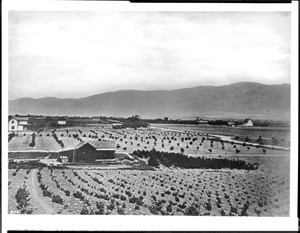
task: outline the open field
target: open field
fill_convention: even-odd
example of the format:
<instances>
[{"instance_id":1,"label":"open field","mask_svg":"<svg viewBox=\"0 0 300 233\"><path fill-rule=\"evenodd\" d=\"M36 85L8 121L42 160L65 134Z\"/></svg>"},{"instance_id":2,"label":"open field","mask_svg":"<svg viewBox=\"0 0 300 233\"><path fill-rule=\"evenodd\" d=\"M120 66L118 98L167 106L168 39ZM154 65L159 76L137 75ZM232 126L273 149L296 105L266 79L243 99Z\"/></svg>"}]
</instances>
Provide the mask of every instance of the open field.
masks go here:
<instances>
[{"instance_id":1,"label":"open field","mask_svg":"<svg viewBox=\"0 0 300 233\"><path fill-rule=\"evenodd\" d=\"M186 131L184 130L213 134L219 134L227 136L236 137L243 139L247 136L251 139L256 140L260 136L268 142L271 142L271 137L277 137L279 140L279 145L285 146L289 146L290 136L290 131L289 127L245 127L241 126L233 127L224 126L206 125L189 125L167 124L151 124L151 126L161 128Z\"/></svg>"},{"instance_id":2,"label":"open field","mask_svg":"<svg viewBox=\"0 0 300 233\"><path fill-rule=\"evenodd\" d=\"M28 170L9 169L9 213L18 210L15 196L18 189L24 184L31 198L27 208L34 213L88 214L127 214L190 215L207 215L220 216L224 215L261 216L289 216L289 181L288 156L266 156L260 159L261 163L259 170L252 171L223 169L219 170L191 169L156 170L156 171L123 170L57 169L47 168Z\"/></svg>"},{"instance_id":3,"label":"open field","mask_svg":"<svg viewBox=\"0 0 300 233\"><path fill-rule=\"evenodd\" d=\"M184 169L160 167L156 169L150 169L145 165L141 170L142 158L136 168L133 161L129 161L119 166L114 165L92 166L79 164L60 168L49 167L28 169L9 169L9 213L20 212L38 214L54 213L59 214L96 214L169 215L256 216L289 216L289 164L290 158L289 151L266 149L259 147L219 141L216 137L208 135L206 131L190 131L188 126L181 132L154 128L134 129L112 129L99 126L57 129L56 133L59 139L63 141L65 148L71 148L81 142L74 135L84 141L104 139L115 140L117 152L131 153L136 150L148 150L155 149L159 151L182 153L195 157L200 156L215 158L239 159L260 164L258 170L216 169ZM53 148L60 146L52 136L51 131L42 131L36 138L36 144L42 145L46 148L51 142ZM13 137L10 142L14 148L26 148L31 136L24 136ZM20 189L29 199L22 202L17 194ZM218 135L224 132L213 132ZM20 202L27 205L20 206Z\"/></svg>"}]
</instances>

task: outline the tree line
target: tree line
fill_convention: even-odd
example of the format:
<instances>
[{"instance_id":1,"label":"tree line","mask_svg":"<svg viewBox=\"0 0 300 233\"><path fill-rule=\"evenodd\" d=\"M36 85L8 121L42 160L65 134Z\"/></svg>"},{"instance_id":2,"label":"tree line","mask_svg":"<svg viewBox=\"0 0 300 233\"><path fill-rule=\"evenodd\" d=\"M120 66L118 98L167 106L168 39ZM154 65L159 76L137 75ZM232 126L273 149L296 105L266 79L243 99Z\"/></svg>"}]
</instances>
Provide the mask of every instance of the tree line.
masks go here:
<instances>
[{"instance_id":1,"label":"tree line","mask_svg":"<svg viewBox=\"0 0 300 233\"><path fill-rule=\"evenodd\" d=\"M158 151L152 149L151 151L139 150L134 151L133 154L140 158L148 159L148 164L153 167L159 167L160 164L167 167L173 167L191 169L220 169L224 168L235 169L256 170L258 168L257 164L247 163L243 160L236 159L216 158L207 158L203 156L199 157L190 157L186 155L179 153L173 153Z\"/></svg>"}]
</instances>

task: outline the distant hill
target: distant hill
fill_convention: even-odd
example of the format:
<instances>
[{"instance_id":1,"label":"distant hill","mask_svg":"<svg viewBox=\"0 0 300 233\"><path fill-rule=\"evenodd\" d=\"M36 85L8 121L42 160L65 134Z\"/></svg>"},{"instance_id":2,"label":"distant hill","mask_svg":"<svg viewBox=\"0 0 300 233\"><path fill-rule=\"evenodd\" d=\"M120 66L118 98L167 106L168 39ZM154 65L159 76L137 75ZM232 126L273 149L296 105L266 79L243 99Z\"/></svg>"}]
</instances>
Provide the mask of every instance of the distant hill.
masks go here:
<instances>
[{"instance_id":1,"label":"distant hill","mask_svg":"<svg viewBox=\"0 0 300 233\"><path fill-rule=\"evenodd\" d=\"M235 84L219 86L201 86L190 88L171 90L155 90L149 91L127 90L98 94L83 98L73 99L63 99L51 97L35 99L31 98L22 98L9 101L9 114L32 114L55 115L75 115L90 116L94 115L117 116L131 116L137 114L144 118L169 116L170 117L204 116L227 117L249 117L279 119L288 119L290 115L290 84L272 85L266 85L258 83L248 82L235 83Z\"/></svg>"}]
</instances>

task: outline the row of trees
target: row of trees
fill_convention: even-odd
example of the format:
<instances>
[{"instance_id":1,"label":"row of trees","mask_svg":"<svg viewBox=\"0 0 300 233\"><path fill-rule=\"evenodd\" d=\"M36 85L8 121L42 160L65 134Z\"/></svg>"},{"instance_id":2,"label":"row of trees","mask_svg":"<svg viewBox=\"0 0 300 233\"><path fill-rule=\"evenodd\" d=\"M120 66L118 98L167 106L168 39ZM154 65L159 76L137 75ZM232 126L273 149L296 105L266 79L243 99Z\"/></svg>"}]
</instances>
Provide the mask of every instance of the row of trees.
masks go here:
<instances>
[{"instance_id":1,"label":"row of trees","mask_svg":"<svg viewBox=\"0 0 300 233\"><path fill-rule=\"evenodd\" d=\"M55 133L53 133L54 140L55 139L58 143L58 145L59 143L62 148L64 147L64 144L61 139L60 141Z\"/></svg>"},{"instance_id":2,"label":"row of trees","mask_svg":"<svg viewBox=\"0 0 300 233\"><path fill-rule=\"evenodd\" d=\"M30 148L31 147L34 147L35 145L35 139L36 135L34 132L32 135L32 139L31 143L29 143Z\"/></svg>"},{"instance_id":3,"label":"row of trees","mask_svg":"<svg viewBox=\"0 0 300 233\"><path fill-rule=\"evenodd\" d=\"M8 137L8 142L10 142L13 137L17 135L13 132L9 134Z\"/></svg>"},{"instance_id":4,"label":"row of trees","mask_svg":"<svg viewBox=\"0 0 300 233\"><path fill-rule=\"evenodd\" d=\"M148 165L155 167L159 167L160 164L167 167L172 167L172 166L180 168L192 168L215 169L223 169L221 168L237 169L254 170L258 168L257 164L247 163L243 160L233 159L219 158L215 158L195 157L189 157L185 155L178 153L172 153L157 151L153 148L151 151L137 150L132 153L140 158L148 159Z\"/></svg>"}]
</instances>

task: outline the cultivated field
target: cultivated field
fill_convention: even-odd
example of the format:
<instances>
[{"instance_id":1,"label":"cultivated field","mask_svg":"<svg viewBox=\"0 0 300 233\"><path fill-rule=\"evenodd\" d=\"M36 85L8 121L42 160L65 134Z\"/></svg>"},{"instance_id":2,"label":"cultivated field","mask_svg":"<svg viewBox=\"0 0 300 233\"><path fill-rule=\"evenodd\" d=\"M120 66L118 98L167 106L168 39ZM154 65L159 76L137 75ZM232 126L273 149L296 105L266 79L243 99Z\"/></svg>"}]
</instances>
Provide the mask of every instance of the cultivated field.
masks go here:
<instances>
[{"instance_id":1,"label":"cultivated field","mask_svg":"<svg viewBox=\"0 0 300 233\"><path fill-rule=\"evenodd\" d=\"M220 216L224 215L257 216L289 216L289 180L288 157L278 157L263 158L260 169L252 171L222 169L218 170L191 169L183 170L178 169L172 170L141 171L137 170L107 170L57 169L47 168L27 170L9 169L9 212L21 210L15 197L18 189L23 185L28 192L30 199L27 206L23 208L33 213L92 214L131 214L188 215L207 215ZM277 172L279 168L281 172Z\"/></svg>"},{"instance_id":2,"label":"cultivated field","mask_svg":"<svg viewBox=\"0 0 300 233\"><path fill-rule=\"evenodd\" d=\"M266 149L254 146L219 141L205 132L181 132L164 130L153 128L135 130L131 129L111 129L100 126L90 126L88 127L59 129L55 132L66 148L71 147L83 141L105 139L115 140L118 151L131 153L136 150L150 150L154 148L159 151L183 153L192 156L201 156L219 158L239 159L260 164L258 170L216 169L172 169L161 166L155 169L151 169L131 166L116 167L76 166L61 168L48 167L29 169L9 169L9 213L20 212L24 213L43 214L55 213L60 214L87 214L170 215L257 216L289 216L289 151ZM36 142L53 140L60 147L51 135L50 131L41 131L36 138ZM18 149L18 140L22 146L31 140L25 135L12 138L13 146Z\"/></svg>"}]
</instances>

